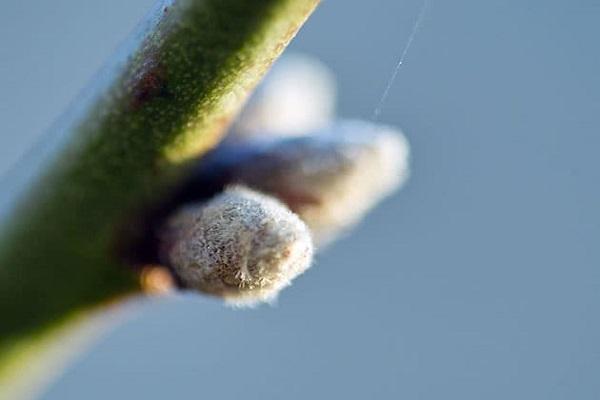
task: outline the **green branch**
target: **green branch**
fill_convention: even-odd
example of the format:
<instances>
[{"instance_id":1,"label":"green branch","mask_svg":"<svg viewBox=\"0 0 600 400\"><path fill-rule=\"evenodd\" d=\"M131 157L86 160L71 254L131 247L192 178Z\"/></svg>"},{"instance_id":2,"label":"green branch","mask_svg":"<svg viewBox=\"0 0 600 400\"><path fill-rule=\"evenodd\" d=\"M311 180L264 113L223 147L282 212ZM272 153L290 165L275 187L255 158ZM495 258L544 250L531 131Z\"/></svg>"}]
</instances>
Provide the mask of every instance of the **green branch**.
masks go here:
<instances>
[{"instance_id":1,"label":"green branch","mask_svg":"<svg viewBox=\"0 0 600 400\"><path fill-rule=\"evenodd\" d=\"M132 215L155 203L185 176L187 163L215 145L251 90L291 39L319 1L314 0L182 0L163 2L141 27L129 44L93 85L57 134L57 142L35 183L19 200L19 204L0 230L0 388L10 384L4 381L15 374L19 359L34 346L48 340L46 333L57 332L72 318L115 299L139 292L139 279L134 270L122 262L117 255L119 233L130 224Z\"/></svg>"}]
</instances>

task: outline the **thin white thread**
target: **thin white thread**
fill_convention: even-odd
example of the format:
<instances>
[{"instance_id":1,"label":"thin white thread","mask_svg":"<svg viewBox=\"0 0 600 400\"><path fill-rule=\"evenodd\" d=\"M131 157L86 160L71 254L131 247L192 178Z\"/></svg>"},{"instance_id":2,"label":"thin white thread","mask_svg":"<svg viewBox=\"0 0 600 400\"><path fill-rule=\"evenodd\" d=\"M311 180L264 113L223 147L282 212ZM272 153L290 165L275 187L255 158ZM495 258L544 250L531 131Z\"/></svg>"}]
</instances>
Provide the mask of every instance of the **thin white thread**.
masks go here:
<instances>
[{"instance_id":1,"label":"thin white thread","mask_svg":"<svg viewBox=\"0 0 600 400\"><path fill-rule=\"evenodd\" d=\"M421 25L429 5L429 0L424 0L412 30L404 47L398 62L395 67L386 87L373 113L373 120L377 122L387 99L390 91L404 62L410 48Z\"/></svg>"}]
</instances>

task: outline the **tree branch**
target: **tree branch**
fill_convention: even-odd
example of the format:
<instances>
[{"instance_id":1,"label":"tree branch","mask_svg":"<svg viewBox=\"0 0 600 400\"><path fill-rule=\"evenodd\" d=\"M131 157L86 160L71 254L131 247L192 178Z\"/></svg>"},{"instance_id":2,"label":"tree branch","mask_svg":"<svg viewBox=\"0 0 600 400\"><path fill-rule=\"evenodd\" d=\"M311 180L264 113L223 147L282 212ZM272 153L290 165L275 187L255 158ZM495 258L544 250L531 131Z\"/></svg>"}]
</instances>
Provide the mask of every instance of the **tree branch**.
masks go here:
<instances>
[{"instance_id":1,"label":"tree branch","mask_svg":"<svg viewBox=\"0 0 600 400\"><path fill-rule=\"evenodd\" d=\"M138 273L118 258L119 233L131 223L133 215L158 201L186 175L188 162L213 147L254 86L291 39L317 4L318 0L180 0L161 3L58 127L52 144L30 189L18 198L19 204L0 228L0 388L11 384L4 381L26 364L23 357L32 352L15 350L44 344L49 334L61 330L68 321L116 299L140 292Z\"/></svg>"}]
</instances>

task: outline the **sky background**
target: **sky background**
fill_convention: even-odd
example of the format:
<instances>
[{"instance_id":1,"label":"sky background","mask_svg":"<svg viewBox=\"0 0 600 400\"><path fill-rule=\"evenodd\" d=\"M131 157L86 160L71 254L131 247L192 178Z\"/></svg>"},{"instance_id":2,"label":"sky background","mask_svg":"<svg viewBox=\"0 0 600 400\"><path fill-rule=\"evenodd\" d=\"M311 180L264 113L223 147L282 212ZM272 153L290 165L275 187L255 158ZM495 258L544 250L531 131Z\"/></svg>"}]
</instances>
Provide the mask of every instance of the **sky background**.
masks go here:
<instances>
[{"instance_id":1,"label":"sky background","mask_svg":"<svg viewBox=\"0 0 600 400\"><path fill-rule=\"evenodd\" d=\"M433 0L381 115L381 120L401 127L411 142L413 175L406 187L375 211L353 234L319 256L313 268L282 294L277 306L240 311L227 309L218 301L196 296L153 302L83 357L48 392L44 400L128 398L305 399L596 399L600 398L600 245L600 51L600 2L595 0L455 0ZM33 0L3 3L0 14L0 173L22 156L61 113L151 6L152 0ZM298 36L291 48L318 56L333 69L339 81L339 114L346 117L370 118L414 23L422 0L326 0Z\"/></svg>"}]
</instances>

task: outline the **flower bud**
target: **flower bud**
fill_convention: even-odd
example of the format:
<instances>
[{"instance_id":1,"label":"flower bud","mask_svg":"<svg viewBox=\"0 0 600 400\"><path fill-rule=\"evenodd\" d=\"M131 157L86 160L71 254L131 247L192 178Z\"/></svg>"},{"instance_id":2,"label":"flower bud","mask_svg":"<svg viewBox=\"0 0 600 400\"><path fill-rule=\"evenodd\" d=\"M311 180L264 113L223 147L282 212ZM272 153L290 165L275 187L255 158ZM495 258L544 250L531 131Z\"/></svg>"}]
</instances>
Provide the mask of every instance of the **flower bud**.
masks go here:
<instances>
[{"instance_id":1,"label":"flower bud","mask_svg":"<svg viewBox=\"0 0 600 400\"><path fill-rule=\"evenodd\" d=\"M302 137L246 141L221 147L209 158L214 165L204 165L203 170L219 174L227 183L238 183L279 198L309 226L316 244L322 245L333 239L360 220L369 209L400 186L408 176L408 166L409 148L406 140L400 132L392 128L359 121L348 121L334 124L326 130Z\"/></svg>"},{"instance_id":2,"label":"flower bud","mask_svg":"<svg viewBox=\"0 0 600 400\"><path fill-rule=\"evenodd\" d=\"M206 202L185 207L169 219L164 237L166 259L184 286L222 297L233 304L246 305L274 299L279 291L310 266L313 252L311 236L305 224L284 205L275 199L242 187L228 187L224 192Z\"/></svg>"},{"instance_id":3,"label":"flower bud","mask_svg":"<svg viewBox=\"0 0 600 400\"><path fill-rule=\"evenodd\" d=\"M314 130L323 128L332 120L335 111L336 95L335 78L329 69L317 59L305 55L293 54L283 56L273 67L251 98L239 117L232 130L230 140L237 140L269 135L284 136L302 135Z\"/></svg>"}]
</instances>

